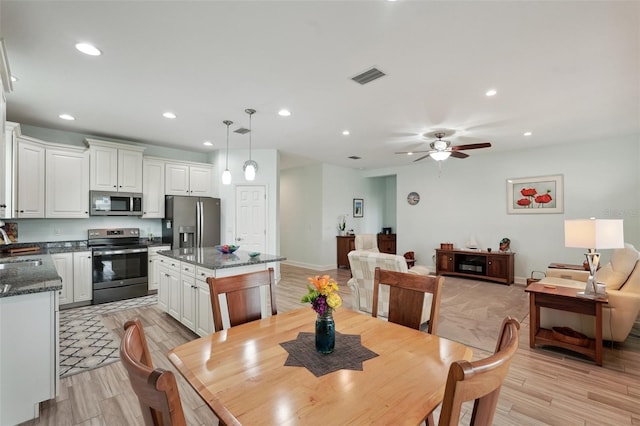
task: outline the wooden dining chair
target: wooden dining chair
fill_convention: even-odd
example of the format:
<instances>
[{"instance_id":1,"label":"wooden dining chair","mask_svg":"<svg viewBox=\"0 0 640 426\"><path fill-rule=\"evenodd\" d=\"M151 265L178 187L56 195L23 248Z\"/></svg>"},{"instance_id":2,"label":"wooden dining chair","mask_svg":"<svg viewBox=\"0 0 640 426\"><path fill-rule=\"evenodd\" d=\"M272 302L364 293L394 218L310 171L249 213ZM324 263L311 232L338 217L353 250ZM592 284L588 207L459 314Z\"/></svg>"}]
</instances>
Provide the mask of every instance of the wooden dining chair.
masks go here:
<instances>
[{"instance_id":1,"label":"wooden dining chair","mask_svg":"<svg viewBox=\"0 0 640 426\"><path fill-rule=\"evenodd\" d=\"M427 332L431 334L436 334L437 330L441 292L444 278L440 276L426 275L421 275L410 273L385 270L378 267L375 270L373 293L372 310L372 316L377 318L379 298L379 285L389 285L388 321L420 330L421 326L422 312L425 293L432 293L431 309Z\"/></svg>"},{"instance_id":2,"label":"wooden dining chair","mask_svg":"<svg viewBox=\"0 0 640 426\"><path fill-rule=\"evenodd\" d=\"M216 331L221 331L223 327L219 294L226 294L227 308L231 327L262 318L260 287L269 286L272 316L277 314L274 272L273 267L266 270L220 278L208 277L207 281L210 291L214 325Z\"/></svg>"},{"instance_id":3,"label":"wooden dining chair","mask_svg":"<svg viewBox=\"0 0 640 426\"><path fill-rule=\"evenodd\" d=\"M459 422L462 404L473 399L474 403L470 425L475 426L491 425L492 423L502 385L507 375L513 356L518 348L519 336L518 331L520 326L519 321L507 316L503 321L494 354L487 358L473 362L463 361L457 361L450 365L438 426L457 426ZM426 426L435 426L432 412L426 419Z\"/></svg>"},{"instance_id":4,"label":"wooden dining chair","mask_svg":"<svg viewBox=\"0 0 640 426\"><path fill-rule=\"evenodd\" d=\"M120 349L120 355L122 362L128 373L131 385L138 398L144 421L146 426L187 426L179 394L177 383L173 372L158 368L154 369L143 328L139 319L126 321L124 326L125 332L122 339Z\"/></svg>"}]
</instances>

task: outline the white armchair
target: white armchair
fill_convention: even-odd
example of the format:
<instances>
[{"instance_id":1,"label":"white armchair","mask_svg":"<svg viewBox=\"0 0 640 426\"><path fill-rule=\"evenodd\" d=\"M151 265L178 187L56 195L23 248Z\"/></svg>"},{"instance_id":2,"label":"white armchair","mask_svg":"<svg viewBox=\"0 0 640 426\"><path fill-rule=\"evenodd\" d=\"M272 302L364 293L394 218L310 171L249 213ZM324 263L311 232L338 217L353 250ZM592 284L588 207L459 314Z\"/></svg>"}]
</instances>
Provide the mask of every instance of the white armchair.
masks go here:
<instances>
[{"instance_id":1,"label":"white armchair","mask_svg":"<svg viewBox=\"0 0 640 426\"><path fill-rule=\"evenodd\" d=\"M377 236L374 234L356 234L355 237L355 250L374 252L378 253L379 249L377 243Z\"/></svg>"},{"instance_id":2,"label":"white armchair","mask_svg":"<svg viewBox=\"0 0 640 426\"><path fill-rule=\"evenodd\" d=\"M640 254L632 245L628 244L622 249L614 250L611 257L611 262L600 269L596 274L596 281L606 283L609 304L603 305L603 339L618 342L626 340L640 312ZM545 308L541 308L540 317L542 328L550 328L556 326L567 326L592 338L595 336L595 318L592 316L567 312ZM583 290L588 276L588 272L578 271L573 272L559 269L548 269L546 278L542 279L539 283L576 288L577 291Z\"/></svg>"},{"instance_id":3,"label":"white armchair","mask_svg":"<svg viewBox=\"0 0 640 426\"><path fill-rule=\"evenodd\" d=\"M393 271L416 273L422 275L429 275L429 269L423 266L418 265L408 270L406 259L402 256L390 254L359 250L355 250L348 253L349 262L351 270L352 277L347 284L351 290L352 302L352 309L358 311L371 314L372 312L374 275L376 266L382 269ZM388 286L381 286L380 291L378 309L378 316L388 318L389 290ZM423 324L429 321L432 295L428 293L424 295L423 314L421 323Z\"/></svg>"}]
</instances>

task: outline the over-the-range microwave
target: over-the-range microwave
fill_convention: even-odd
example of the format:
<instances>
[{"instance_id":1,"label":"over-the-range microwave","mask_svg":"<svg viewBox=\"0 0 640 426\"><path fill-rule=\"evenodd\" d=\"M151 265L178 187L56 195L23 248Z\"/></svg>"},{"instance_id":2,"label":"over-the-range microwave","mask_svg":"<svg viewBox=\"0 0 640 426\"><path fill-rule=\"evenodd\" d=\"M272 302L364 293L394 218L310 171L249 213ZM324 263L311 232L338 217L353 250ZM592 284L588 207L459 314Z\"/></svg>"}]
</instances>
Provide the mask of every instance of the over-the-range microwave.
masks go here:
<instances>
[{"instance_id":1,"label":"over-the-range microwave","mask_svg":"<svg viewBox=\"0 0 640 426\"><path fill-rule=\"evenodd\" d=\"M142 194L138 193L116 192L90 191L90 215L95 216L137 216L142 215Z\"/></svg>"}]
</instances>

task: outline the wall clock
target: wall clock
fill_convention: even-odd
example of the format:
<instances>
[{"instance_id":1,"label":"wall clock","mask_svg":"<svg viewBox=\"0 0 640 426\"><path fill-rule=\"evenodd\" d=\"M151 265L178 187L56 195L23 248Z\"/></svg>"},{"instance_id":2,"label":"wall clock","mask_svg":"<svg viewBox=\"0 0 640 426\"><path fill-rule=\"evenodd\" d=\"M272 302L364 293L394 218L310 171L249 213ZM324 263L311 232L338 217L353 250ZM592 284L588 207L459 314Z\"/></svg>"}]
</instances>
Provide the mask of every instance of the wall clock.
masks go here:
<instances>
[{"instance_id":1,"label":"wall clock","mask_svg":"<svg viewBox=\"0 0 640 426\"><path fill-rule=\"evenodd\" d=\"M420 200L420 195L416 192L410 192L407 197L407 200L408 204L413 205L417 205Z\"/></svg>"}]
</instances>

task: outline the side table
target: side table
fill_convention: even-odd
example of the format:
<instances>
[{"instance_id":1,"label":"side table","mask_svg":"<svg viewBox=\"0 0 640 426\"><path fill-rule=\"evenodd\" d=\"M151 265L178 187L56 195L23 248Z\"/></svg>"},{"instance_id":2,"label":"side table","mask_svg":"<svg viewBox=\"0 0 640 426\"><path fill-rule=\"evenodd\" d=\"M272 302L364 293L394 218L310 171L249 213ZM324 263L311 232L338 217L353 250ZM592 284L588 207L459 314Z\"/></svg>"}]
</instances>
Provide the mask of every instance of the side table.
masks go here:
<instances>
[{"instance_id":1,"label":"side table","mask_svg":"<svg viewBox=\"0 0 640 426\"><path fill-rule=\"evenodd\" d=\"M530 347L534 348L538 344L563 348L580 353L594 360L597 365L601 366L603 355L602 332L602 305L608 303L606 296L593 299L585 298L577 296L578 289L574 288L548 285L535 282L528 285L525 291L530 294ZM540 327L540 311L541 307L595 316L595 328L596 334L595 339L589 339L588 346L580 346L556 339L551 330Z\"/></svg>"}]
</instances>

